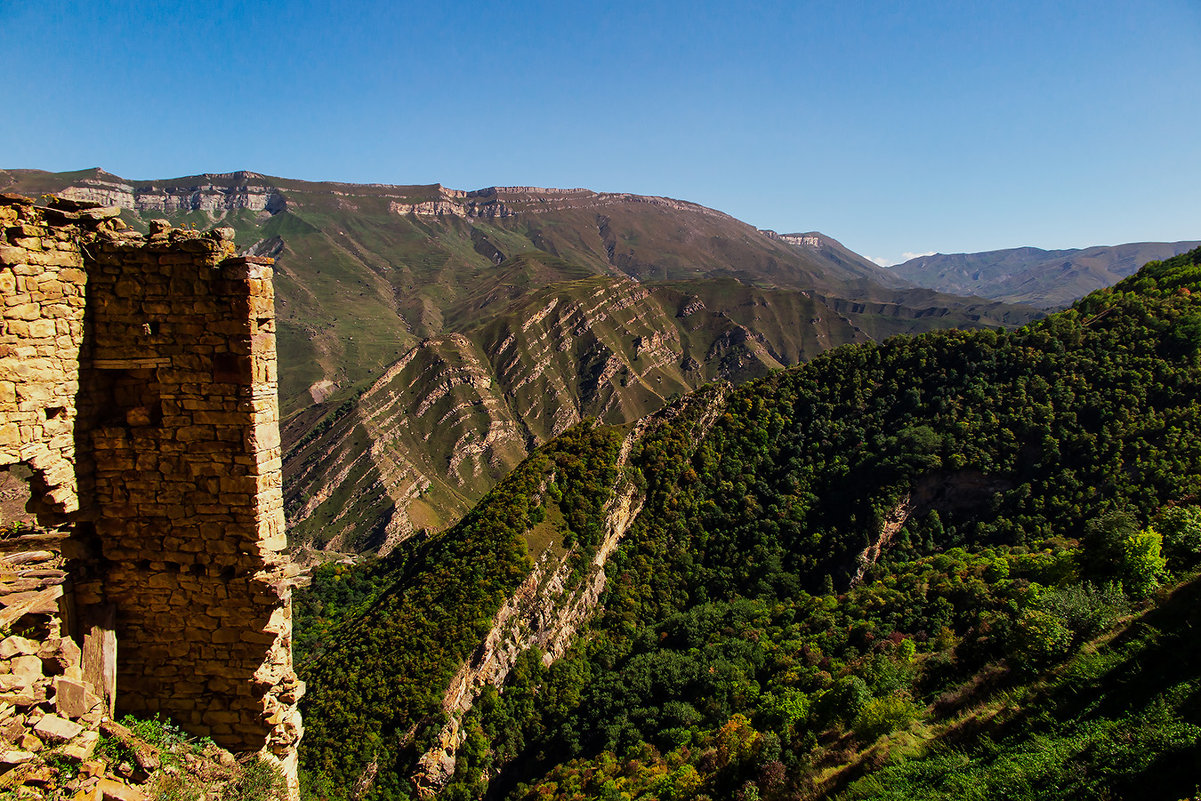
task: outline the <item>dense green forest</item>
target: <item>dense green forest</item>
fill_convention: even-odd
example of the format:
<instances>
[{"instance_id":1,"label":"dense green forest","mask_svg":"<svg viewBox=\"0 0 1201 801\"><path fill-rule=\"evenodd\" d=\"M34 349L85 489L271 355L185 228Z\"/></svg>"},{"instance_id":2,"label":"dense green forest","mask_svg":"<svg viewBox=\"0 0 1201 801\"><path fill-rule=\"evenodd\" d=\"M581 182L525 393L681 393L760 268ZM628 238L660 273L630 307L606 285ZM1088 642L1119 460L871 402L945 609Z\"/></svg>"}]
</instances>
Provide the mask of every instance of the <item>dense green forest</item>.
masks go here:
<instances>
[{"instance_id":1,"label":"dense green forest","mask_svg":"<svg viewBox=\"0 0 1201 801\"><path fill-rule=\"evenodd\" d=\"M547 667L537 651L524 654L502 688L486 688L464 722L466 734L446 798L608 799L964 798L1185 798L1195 794L1201 760L1201 665L1180 656L1198 653L1201 537L1201 250L1145 266L1137 275L1018 332L948 331L841 348L728 393L713 427L698 437L695 403L648 430L622 469L645 495L644 508L609 562L606 594L566 655ZM537 452L451 531L362 568L325 568L298 604L298 646L309 691L303 752L306 789L315 798L405 798L413 761L444 722L438 703L452 673L483 635L501 602L524 580L543 534L587 560L599 537L599 515L616 478L618 431L585 424Z\"/></svg>"}]
</instances>

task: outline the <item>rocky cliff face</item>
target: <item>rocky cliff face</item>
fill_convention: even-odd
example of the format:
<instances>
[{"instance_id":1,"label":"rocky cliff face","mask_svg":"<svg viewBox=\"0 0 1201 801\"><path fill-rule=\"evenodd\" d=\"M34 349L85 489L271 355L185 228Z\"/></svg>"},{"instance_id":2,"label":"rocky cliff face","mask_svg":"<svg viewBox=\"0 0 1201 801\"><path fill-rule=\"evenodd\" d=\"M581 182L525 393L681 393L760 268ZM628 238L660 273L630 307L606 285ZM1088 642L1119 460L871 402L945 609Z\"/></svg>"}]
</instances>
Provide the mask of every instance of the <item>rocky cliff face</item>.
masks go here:
<instances>
[{"instance_id":1,"label":"rocky cliff face","mask_svg":"<svg viewBox=\"0 0 1201 801\"><path fill-rule=\"evenodd\" d=\"M735 283L691 285L699 294L684 294L674 287L650 287L619 276L564 284L514 301L487 323L471 331L425 340L395 362L328 428L285 453L285 493L292 541L324 551L377 551L384 554L420 530L437 531L453 522L533 449L588 416L609 423L628 423L651 413L673 398L712 380L742 381L804 360L832 346L933 326L964 317L947 308L912 309L888 303L850 305L813 296L748 289Z\"/></svg>"},{"instance_id":2,"label":"rocky cliff face","mask_svg":"<svg viewBox=\"0 0 1201 801\"><path fill-rule=\"evenodd\" d=\"M438 530L455 519L535 447L588 416L625 422L661 405L670 394L687 392L694 384L683 370L684 345L669 313L646 289L624 279L598 279L583 287L552 291L478 331L424 341L397 361L359 398L351 414L287 457L289 525L298 539L320 526L324 547L377 549L385 553L419 529ZM363 541L361 509L368 505L388 510L386 522Z\"/></svg>"},{"instance_id":3,"label":"rocky cliff face","mask_svg":"<svg viewBox=\"0 0 1201 801\"><path fill-rule=\"evenodd\" d=\"M660 408L667 400L713 380L744 380L811 356L834 344L868 339L847 315L813 312L820 303L808 298L780 306L785 319L754 320L755 298L748 300L746 323L696 297L682 298L674 291L649 288L624 278L597 278L544 292L512 305L508 312L468 334L425 340L394 363L327 429L287 452L285 462L287 512L293 539L323 550L377 550L384 554L420 529L438 530L451 523L533 449L588 416L610 423L628 423Z\"/></svg>"},{"instance_id":4,"label":"rocky cliff face","mask_svg":"<svg viewBox=\"0 0 1201 801\"><path fill-rule=\"evenodd\" d=\"M618 476L603 510L603 537L583 576L572 579L571 558L576 550L575 546L559 554L549 548L542 553L526 581L509 597L493 618L493 625L474 653L460 667L443 695L442 708L448 719L439 734L435 745L419 758L412 782L423 797L433 797L454 775L457 751L465 737L461 722L485 684L501 688L521 653L536 647L541 651L544 664L548 666L565 653L577 631L594 611L607 583L606 564L644 506L645 496L624 469L633 447L651 430L685 411L683 405L672 407L666 414L641 420L624 440L617 460ZM703 405L695 431L698 442L722 413L730 387L725 384L703 398L692 398L686 403Z\"/></svg>"},{"instance_id":5,"label":"rocky cliff face","mask_svg":"<svg viewBox=\"0 0 1201 801\"><path fill-rule=\"evenodd\" d=\"M169 214L178 212L201 211L216 215L240 209L275 214L286 209L286 201L277 190L260 182L264 176L248 172L198 176L195 183L134 185L124 182L115 176L102 176L85 178L59 191L60 195L70 199L124 208L139 212Z\"/></svg>"}]
</instances>

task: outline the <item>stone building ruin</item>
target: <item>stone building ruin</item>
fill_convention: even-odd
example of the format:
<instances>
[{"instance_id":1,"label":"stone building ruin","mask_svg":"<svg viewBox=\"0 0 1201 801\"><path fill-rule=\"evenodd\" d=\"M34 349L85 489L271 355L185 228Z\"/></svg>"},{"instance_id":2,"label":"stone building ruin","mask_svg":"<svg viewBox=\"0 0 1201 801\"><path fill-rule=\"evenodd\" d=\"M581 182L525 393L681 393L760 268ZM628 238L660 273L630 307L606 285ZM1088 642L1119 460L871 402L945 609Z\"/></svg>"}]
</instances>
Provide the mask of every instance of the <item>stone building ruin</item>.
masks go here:
<instances>
[{"instance_id":1,"label":"stone building ruin","mask_svg":"<svg viewBox=\"0 0 1201 801\"><path fill-rule=\"evenodd\" d=\"M11 765L23 759L21 744L50 739L85 748L101 715L160 714L234 752L257 752L281 764L296 795L296 750L302 731L297 701L304 689L291 668L291 594L294 571L285 557L271 259L235 256L231 229L203 233L152 223L148 237L127 230L116 209L51 197L44 205L18 195L0 195L0 494L0 509L28 508L0 522L0 735L12 745L0 758ZM38 733L52 724L58 735Z\"/></svg>"}]
</instances>

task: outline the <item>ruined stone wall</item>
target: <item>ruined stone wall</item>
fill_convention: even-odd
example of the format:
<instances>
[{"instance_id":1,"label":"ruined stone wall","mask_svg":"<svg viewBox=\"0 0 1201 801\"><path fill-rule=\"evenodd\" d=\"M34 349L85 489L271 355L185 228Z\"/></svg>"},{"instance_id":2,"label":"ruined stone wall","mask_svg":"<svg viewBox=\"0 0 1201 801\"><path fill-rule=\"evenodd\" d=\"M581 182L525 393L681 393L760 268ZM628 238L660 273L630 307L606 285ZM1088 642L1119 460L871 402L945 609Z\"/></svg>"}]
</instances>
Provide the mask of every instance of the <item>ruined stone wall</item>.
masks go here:
<instances>
[{"instance_id":1,"label":"ruined stone wall","mask_svg":"<svg viewBox=\"0 0 1201 801\"><path fill-rule=\"evenodd\" d=\"M43 514L61 517L79 509L74 464L75 397L79 388L79 353L83 341L86 279L80 242L82 225L54 226L32 205L0 199L0 295L3 301L0 335L0 465L23 462L36 471ZM104 218L97 216L84 224L96 225Z\"/></svg>"},{"instance_id":2,"label":"ruined stone wall","mask_svg":"<svg viewBox=\"0 0 1201 801\"><path fill-rule=\"evenodd\" d=\"M300 722L295 703L303 689L291 669L291 569L284 554L271 260L233 257L232 230L196 233L153 224L149 238L125 231L114 210L81 208L65 201L49 209L12 197L0 200L0 286L4 292L4 327L0 334L0 465L22 463L33 469L40 523L68 530L73 611L68 612L88 663L89 645L104 650L97 637L116 635L115 689L99 662L89 677L99 694L114 695L117 713L160 713L234 751L259 751L280 761L293 782Z\"/></svg>"}]
</instances>

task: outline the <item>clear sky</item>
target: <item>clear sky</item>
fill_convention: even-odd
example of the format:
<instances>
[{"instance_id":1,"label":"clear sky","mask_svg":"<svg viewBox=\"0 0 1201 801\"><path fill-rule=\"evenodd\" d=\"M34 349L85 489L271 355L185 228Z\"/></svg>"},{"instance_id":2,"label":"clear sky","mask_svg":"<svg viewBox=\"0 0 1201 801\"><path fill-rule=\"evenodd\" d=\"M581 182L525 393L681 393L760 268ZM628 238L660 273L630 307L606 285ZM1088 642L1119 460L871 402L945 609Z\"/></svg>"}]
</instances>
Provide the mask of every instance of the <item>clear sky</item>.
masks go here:
<instances>
[{"instance_id":1,"label":"clear sky","mask_svg":"<svg viewBox=\"0 0 1201 801\"><path fill-rule=\"evenodd\" d=\"M369 2L214 0L183 2L0 0L0 47L5 101L0 123L0 166L68 170L97 166L127 178L158 178L241 169L310 180L441 184L468 189L494 185L576 186L683 198L721 209L757 226L783 232L821 230L866 256L894 262L907 253L972 251L1027 245L1055 248L1149 240L1201 239L1201 0L1082 1L812 2L580 2Z\"/></svg>"}]
</instances>

